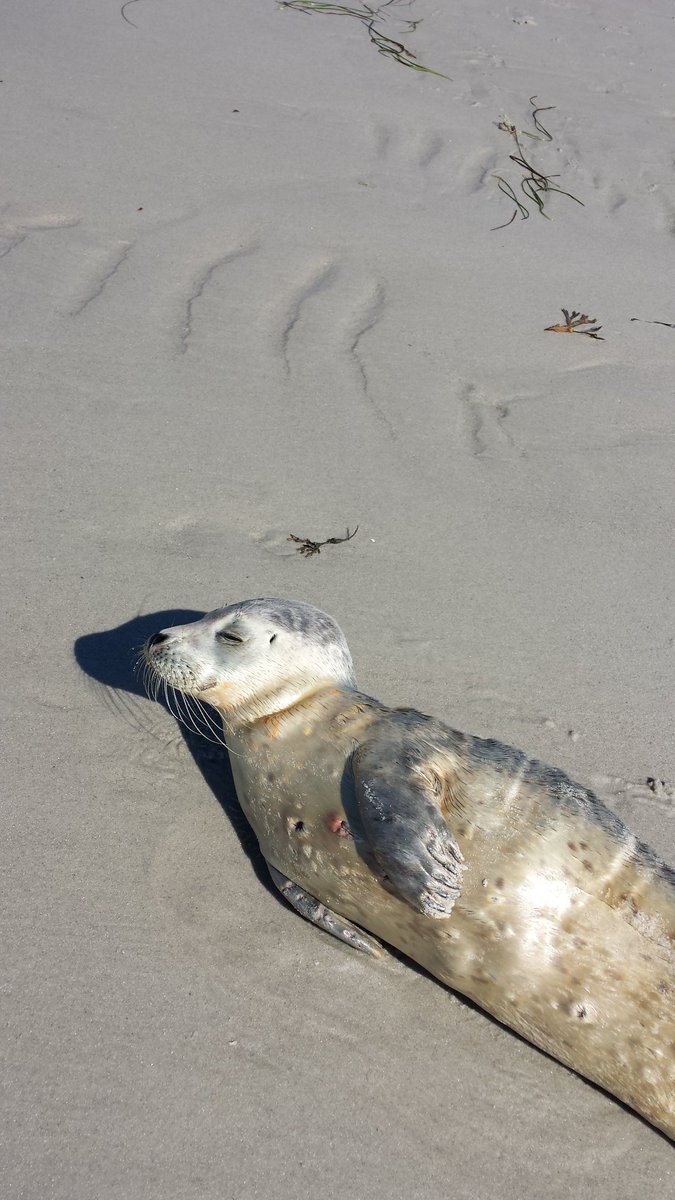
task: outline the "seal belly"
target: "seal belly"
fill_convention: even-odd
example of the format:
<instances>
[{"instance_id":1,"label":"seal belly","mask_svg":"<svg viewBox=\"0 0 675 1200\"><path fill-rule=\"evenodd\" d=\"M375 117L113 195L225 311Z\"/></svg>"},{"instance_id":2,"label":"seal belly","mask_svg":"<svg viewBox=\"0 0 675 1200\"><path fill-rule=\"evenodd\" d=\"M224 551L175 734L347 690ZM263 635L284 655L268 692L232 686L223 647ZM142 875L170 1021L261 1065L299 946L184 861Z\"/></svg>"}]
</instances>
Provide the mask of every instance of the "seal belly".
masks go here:
<instances>
[{"instance_id":1,"label":"seal belly","mask_svg":"<svg viewBox=\"0 0 675 1200\"><path fill-rule=\"evenodd\" d=\"M443 930L431 939L436 945L423 946L417 958L433 973L552 1056L607 1089L675 1138L675 973L672 954L625 922L619 913L595 897L579 891L569 894L561 881L532 872L513 892L507 891L500 906L488 907L492 881L480 890L468 886L447 923L447 935L455 938L456 949L448 953L443 944Z\"/></svg>"},{"instance_id":2,"label":"seal belly","mask_svg":"<svg viewBox=\"0 0 675 1200\"><path fill-rule=\"evenodd\" d=\"M613 907L606 898L612 889L606 878L591 879L584 862L599 851L613 863L613 878L627 870L609 833L580 825L575 835L586 848L579 863L569 849L571 821L560 846L558 825L533 820L531 800L524 788L521 815L505 823L491 807L489 820L457 821L456 836L468 864L461 895L450 917L438 921L424 916L387 891L364 852L349 804L348 762L353 740L336 736L326 738L312 737L311 761L307 761L302 733L238 745L231 764L240 799L267 861L328 907L404 953L450 987L463 994L536 1045L618 1097L675 1138L675 971L668 933L661 943L647 935L649 923L630 925L631 906ZM655 897L655 910L664 913L664 896ZM592 881L604 899L586 890ZM643 912L648 886L641 880Z\"/></svg>"}]
</instances>

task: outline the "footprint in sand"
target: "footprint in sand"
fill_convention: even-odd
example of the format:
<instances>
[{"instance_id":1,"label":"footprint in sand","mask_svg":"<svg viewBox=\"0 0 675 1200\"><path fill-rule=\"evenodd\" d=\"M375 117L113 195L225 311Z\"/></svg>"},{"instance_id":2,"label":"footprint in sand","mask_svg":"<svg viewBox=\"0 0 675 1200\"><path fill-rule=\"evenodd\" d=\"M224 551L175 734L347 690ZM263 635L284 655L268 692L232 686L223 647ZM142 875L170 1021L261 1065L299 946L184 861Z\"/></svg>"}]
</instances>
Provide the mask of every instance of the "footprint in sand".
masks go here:
<instances>
[{"instance_id":1,"label":"footprint in sand","mask_svg":"<svg viewBox=\"0 0 675 1200\"><path fill-rule=\"evenodd\" d=\"M460 436L468 453L476 460L511 458L515 456L524 456L524 452L517 447L509 426L510 408L508 403L502 400L491 400L483 396L472 382L461 386L459 395L460 401L459 408Z\"/></svg>"},{"instance_id":2,"label":"footprint in sand","mask_svg":"<svg viewBox=\"0 0 675 1200\"><path fill-rule=\"evenodd\" d=\"M431 191L442 193L449 190L454 178L454 168L452 164L452 139L449 131L415 127L409 129L384 123L376 123L370 128L369 135L370 146L369 163L359 180L364 186L383 187L395 187L397 193L422 199Z\"/></svg>"}]
</instances>

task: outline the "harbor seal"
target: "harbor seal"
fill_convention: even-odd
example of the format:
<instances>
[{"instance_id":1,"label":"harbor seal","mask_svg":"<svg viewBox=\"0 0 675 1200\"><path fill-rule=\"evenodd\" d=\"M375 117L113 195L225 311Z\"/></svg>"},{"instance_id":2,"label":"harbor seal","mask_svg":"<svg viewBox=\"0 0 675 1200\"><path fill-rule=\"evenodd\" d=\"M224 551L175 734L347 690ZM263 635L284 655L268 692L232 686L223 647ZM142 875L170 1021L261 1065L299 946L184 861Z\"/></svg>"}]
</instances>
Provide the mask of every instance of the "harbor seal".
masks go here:
<instances>
[{"instance_id":1,"label":"harbor seal","mask_svg":"<svg viewBox=\"0 0 675 1200\"><path fill-rule=\"evenodd\" d=\"M382 941L393 946L536 1045L619 1098L670 1137L675 1139L675 874L587 789L515 748L458 732L416 710L388 707L357 690L349 648L335 620L307 603L258 598L215 610L194 623L160 631L147 641L143 655L152 680L215 708L221 716L238 796L278 888L298 912L331 934L370 954L380 955Z\"/></svg>"}]
</instances>

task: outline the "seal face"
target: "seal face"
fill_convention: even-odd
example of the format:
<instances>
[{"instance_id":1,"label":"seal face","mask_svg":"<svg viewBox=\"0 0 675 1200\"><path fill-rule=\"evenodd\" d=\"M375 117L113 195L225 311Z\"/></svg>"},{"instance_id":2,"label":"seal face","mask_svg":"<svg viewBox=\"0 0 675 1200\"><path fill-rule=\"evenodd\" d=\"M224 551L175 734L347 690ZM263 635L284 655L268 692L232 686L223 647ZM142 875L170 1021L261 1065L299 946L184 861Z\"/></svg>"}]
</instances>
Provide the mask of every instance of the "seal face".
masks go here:
<instances>
[{"instance_id":1,"label":"seal face","mask_svg":"<svg viewBox=\"0 0 675 1200\"><path fill-rule=\"evenodd\" d=\"M336 621L308 604L260 598L220 609L193 624L162 631L148 641L143 655L153 678L216 708L221 714L239 800L258 838L275 883L296 910L328 932L369 953L382 953L378 938L394 946L549 1053L625 1101L670 1136L675 1138L675 874L587 789L513 748L458 732L414 710L390 709L357 690L348 646Z\"/></svg>"},{"instance_id":2,"label":"seal face","mask_svg":"<svg viewBox=\"0 0 675 1200\"><path fill-rule=\"evenodd\" d=\"M285 699L300 695L315 683L332 677L348 685L353 684L353 665L346 642L337 624L326 614L308 604L271 599L255 599L217 610L197 622L155 634L146 645L145 658L152 671L172 687L212 704L222 712L245 720L255 714L275 711L275 706L283 707Z\"/></svg>"}]
</instances>

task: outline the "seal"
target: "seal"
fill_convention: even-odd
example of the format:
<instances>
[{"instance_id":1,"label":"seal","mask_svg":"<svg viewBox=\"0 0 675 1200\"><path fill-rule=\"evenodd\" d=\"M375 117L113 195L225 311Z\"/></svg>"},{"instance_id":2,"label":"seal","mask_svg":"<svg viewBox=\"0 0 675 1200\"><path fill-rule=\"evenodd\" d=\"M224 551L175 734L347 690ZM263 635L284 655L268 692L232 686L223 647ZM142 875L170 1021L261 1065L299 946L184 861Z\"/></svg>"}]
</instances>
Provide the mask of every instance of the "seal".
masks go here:
<instances>
[{"instance_id":1,"label":"seal","mask_svg":"<svg viewBox=\"0 0 675 1200\"><path fill-rule=\"evenodd\" d=\"M675 1139L675 873L590 791L513 747L458 732L414 709L391 709L357 690L349 648L337 622L309 604L269 598L244 601L212 612L201 620L154 634L143 649L150 678L216 709L221 716L238 796L278 888L299 913L327 932L376 957L389 943L549 1054L619 1098L670 1137Z\"/></svg>"}]
</instances>

